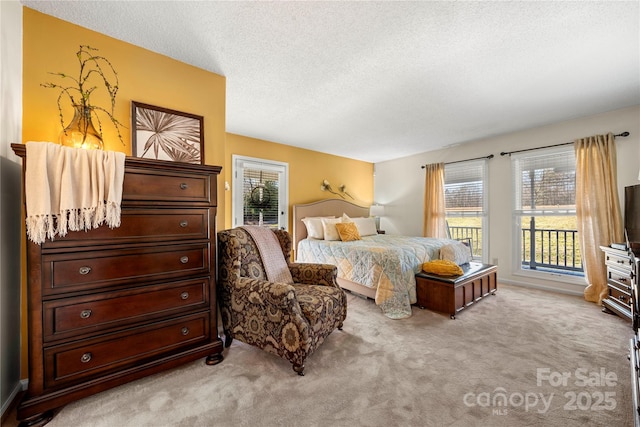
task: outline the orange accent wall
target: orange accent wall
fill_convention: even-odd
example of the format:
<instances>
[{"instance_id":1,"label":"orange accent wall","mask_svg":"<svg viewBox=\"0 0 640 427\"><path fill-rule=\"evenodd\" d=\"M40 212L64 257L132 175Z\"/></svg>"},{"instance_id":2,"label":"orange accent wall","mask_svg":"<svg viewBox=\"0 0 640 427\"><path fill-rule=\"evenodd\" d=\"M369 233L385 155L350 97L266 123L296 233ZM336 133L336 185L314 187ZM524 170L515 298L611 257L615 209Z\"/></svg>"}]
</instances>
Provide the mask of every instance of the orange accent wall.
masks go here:
<instances>
[{"instance_id":1,"label":"orange accent wall","mask_svg":"<svg viewBox=\"0 0 640 427\"><path fill-rule=\"evenodd\" d=\"M98 54L107 58L118 73L119 87L115 109L117 119L129 128L123 129L124 145L118 140L115 128L103 120L103 128L105 149L131 154L131 100L204 116L205 164L222 164L224 156L226 78L221 76L133 45L24 7L23 25L23 141L56 141L62 129L57 106L58 89L43 88L40 84L46 82L65 83L58 77L48 72L61 72L76 76L79 71L76 53L80 45L87 45L98 49ZM91 102L109 108L110 102L106 92L99 87L91 96ZM65 126L73 117L70 103L64 98Z\"/></svg>"},{"instance_id":2,"label":"orange accent wall","mask_svg":"<svg viewBox=\"0 0 640 427\"><path fill-rule=\"evenodd\" d=\"M233 169L232 164L232 155L239 155L288 163L289 167L289 230L292 230L292 205L312 202L320 199L341 197L321 190L321 184L324 179L328 180L334 190L338 192L338 187L344 184L348 192L354 199L346 196L346 200L360 205L367 206L373 202L373 164L366 162L346 158L253 138L228 133L226 140L226 162L223 166L222 176L231 186ZM232 208L231 191L225 191L225 223L219 222L221 228L231 228L232 222L231 210Z\"/></svg>"},{"instance_id":3,"label":"orange accent wall","mask_svg":"<svg viewBox=\"0 0 640 427\"><path fill-rule=\"evenodd\" d=\"M135 101L204 116L205 164L224 166L218 184L218 205L217 220L219 229L229 228L231 223L231 191L224 191L225 180L231 184L231 156L235 154L289 163L289 205L337 196L319 190L322 180L327 178L336 189L344 183L358 204L367 205L373 201L373 164L233 134L225 133L226 78L136 46L24 7L23 12L23 112L22 135L23 141L56 141L62 129L57 106L58 90L41 87L41 83L61 81L48 72L78 73L78 63L75 55L81 43L99 49L98 53L106 57L117 71L119 80L115 117L129 128L123 130L124 144L120 142L111 124L102 122L106 149L131 154L131 101ZM22 322L22 378L27 378L27 351L26 302L24 302ZM91 102L110 106L108 96L97 91ZM65 126L72 117L71 106L64 104ZM23 300L26 301L26 288L22 287ZM24 266L22 283L26 283L26 274Z\"/></svg>"},{"instance_id":4,"label":"orange accent wall","mask_svg":"<svg viewBox=\"0 0 640 427\"><path fill-rule=\"evenodd\" d=\"M107 58L118 73L119 85L115 109L117 119L128 127L123 132L124 145L120 142L112 125L103 121L103 130L105 149L131 154L131 100L204 116L205 164L220 165L224 163L226 81L224 77L50 16L25 7L23 11L23 112L22 135L23 141L56 141L62 129L57 104L58 90L41 87L41 83L50 82L62 83L59 77L47 73L60 72L76 76L79 70L76 54L81 44L97 48L99 54ZM110 102L107 94L98 89L91 97L91 102L108 107ZM27 378L26 327L23 327L22 377ZM72 118L71 104L64 99L63 110L66 125ZM26 325L26 304L23 308L23 326ZM220 207L219 216L224 216L224 208ZM223 191L223 184L221 179L219 192Z\"/></svg>"}]
</instances>

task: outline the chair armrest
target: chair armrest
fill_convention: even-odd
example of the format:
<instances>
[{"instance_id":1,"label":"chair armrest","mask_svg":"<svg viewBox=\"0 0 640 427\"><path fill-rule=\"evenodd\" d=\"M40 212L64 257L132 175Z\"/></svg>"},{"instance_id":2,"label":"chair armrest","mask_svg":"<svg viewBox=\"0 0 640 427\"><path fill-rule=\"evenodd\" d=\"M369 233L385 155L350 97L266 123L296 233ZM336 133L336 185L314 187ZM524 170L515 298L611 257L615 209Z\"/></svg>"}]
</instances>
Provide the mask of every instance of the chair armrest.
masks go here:
<instances>
[{"instance_id":1,"label":"chair armrest","mask_svg":"<svg viewBox=\"0 0 640 427\"><path fill-rule=\"evenodd\" d=\"M281 283L275 283L257 279L252 279L239 277L237 287L234 292L242 292L250 303L264 306L268 304L280 308L289 308L293 311L297 310L301 311L295 295L294 288L291 284Z\"/></svg>"},{"instance_id":2,"label":"chair armrest","mask_svg":"<svg viewBox=\"0 0 640 427\"><path fill-rule=\"evenodd\" d=\"M303 263L291 263L289 266L294 283L300 283L318 285L339 287L336 280L337 276L337 268L335 265L327 264Z\"/></svg>"}]
</instances>

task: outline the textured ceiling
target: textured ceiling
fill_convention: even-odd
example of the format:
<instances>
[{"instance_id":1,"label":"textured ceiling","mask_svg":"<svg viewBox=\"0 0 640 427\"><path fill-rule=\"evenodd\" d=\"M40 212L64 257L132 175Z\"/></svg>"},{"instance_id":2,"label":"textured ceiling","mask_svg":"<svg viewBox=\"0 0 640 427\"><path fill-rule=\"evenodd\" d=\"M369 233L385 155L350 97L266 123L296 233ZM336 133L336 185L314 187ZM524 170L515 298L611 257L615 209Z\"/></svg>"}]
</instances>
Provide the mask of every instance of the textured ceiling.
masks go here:
<instances>
[{"instance_id":1,"label":"textured ceiling","mask_svg":"<svg viewBox=\"0 0 640 427\"><path fill-rule=\"evenodd\" d=\"M371 162L388 160L500 134L640 104L640 10L638 1L463 2L339 1L314 2L164 1L21 1L25 6L227 77L226 127L229 132Z\"/></svg>"}]
</instances>

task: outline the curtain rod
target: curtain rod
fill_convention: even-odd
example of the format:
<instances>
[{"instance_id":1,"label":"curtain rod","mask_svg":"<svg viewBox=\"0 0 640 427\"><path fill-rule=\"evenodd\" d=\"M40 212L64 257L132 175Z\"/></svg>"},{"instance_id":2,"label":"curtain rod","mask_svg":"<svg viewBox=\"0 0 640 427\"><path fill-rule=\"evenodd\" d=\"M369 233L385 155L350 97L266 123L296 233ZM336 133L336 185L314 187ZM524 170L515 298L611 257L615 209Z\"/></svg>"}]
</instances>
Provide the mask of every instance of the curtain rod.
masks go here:
<instances>
[{"instance_id":1,"label":"curtain rod","mask_svg":"<svg viewBox=\"0 0 640 427\"><path fill-rule=\"evenodd\" d=\"M457 163L470 161L477 160L486 159L490 159L494 157L494 156L495 155L491 154L487 156L474 158L470 159L455 161L450 162L446 162L444 163L445 165ZM425 169L426 166L424 165L420 167L423 169Z\"/></svg>"},{"instance_id":2,"label":"curtain rod","mask_svg":"<svg viewBox=\"0 0 640 427\"><path fill-rule=\"evenodd\" d=\"M565 142L567 143L562 143L533 148L527 149L518 150L509 152L501 152L500 155L502 156L506 155L510 155L514 153L517 153L530 151L554 147L567 145L574 144L574 142ZM630 133L626 131L619 134L614 135L614 137L626 137L630 135Z\"/></svg>"}]
</instances>

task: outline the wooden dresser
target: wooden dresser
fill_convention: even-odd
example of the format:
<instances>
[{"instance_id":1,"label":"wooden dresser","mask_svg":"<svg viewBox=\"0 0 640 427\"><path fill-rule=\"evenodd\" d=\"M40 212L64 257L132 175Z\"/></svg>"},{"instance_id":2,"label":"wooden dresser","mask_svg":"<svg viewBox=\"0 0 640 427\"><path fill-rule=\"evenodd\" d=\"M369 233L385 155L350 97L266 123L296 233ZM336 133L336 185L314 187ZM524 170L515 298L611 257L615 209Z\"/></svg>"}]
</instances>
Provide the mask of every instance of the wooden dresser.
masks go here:
<instances>
[{"instance_id":1,"label":"wooden dresser","mask_svg":"<svg viewBox=\"0 0 640 427\"><path fill-rule=\"evenodd\" d=\"M76 400L139 378L204 357L209 365L222 361L223 344L218 335L215 284L215 226L218 167L128 158L125 162L121 226L112 230L106 226L85 232L70 232L65 237L48 240L41 245L27 241L29 388L18 408L18 419L25 425L41 425L50 420L54 409ZM25 145L13 144L12 148L23 160L23 172L27 161Z\"/></svg>"},{"instance_id":2,"label":"wooden dresser","mask_svg":"<svg viewBox=\"0 0 640 427\"><path fill-rule=\"evenodd\" d=\"M632 380L631 384L632 396L632 402L634 422L634 427L640 427L640 305L638 301L639 294L638 287L638 276L640 273L640 259L636 253L633 257L635 261L632 273L634 278L631 288L632 300L631 306L632 312L632 320L633 336L630 340L630 354L629 356Z\"/></svg>"},{"instance_id":3,"label":"wooden dresser","mask_svg":"<svg viewBox=\"0 0 640 427\"><path fill-rule=\"evenodd\" d=\"M606 246L599 246L605 255L605 261L607 269L607 278L608 294L607 298L602 301L603 311L616 314L631 321L632 319L632 288L635 278L633 273L637 259L629 254L627 251L616 249Z\"/></svg>"},{"instance_id":4,"label":"wooden dresser","mask_svg":"<svg viewBox=\"0 0 640 427\"><path fill-rule=\"evenodd\" d=\"M616 314L631 321L633 336L630 340L630 349L629 356L632 381L631 385L634 426L640 427L640 306L638 286L639 282L638 277L640 273L640 256L631 250L616 249L611 247L599 246L605 255L605 261L607 269L607 276L608 296L602 302L604 312Z\"/></svg>"}]
</instances>

